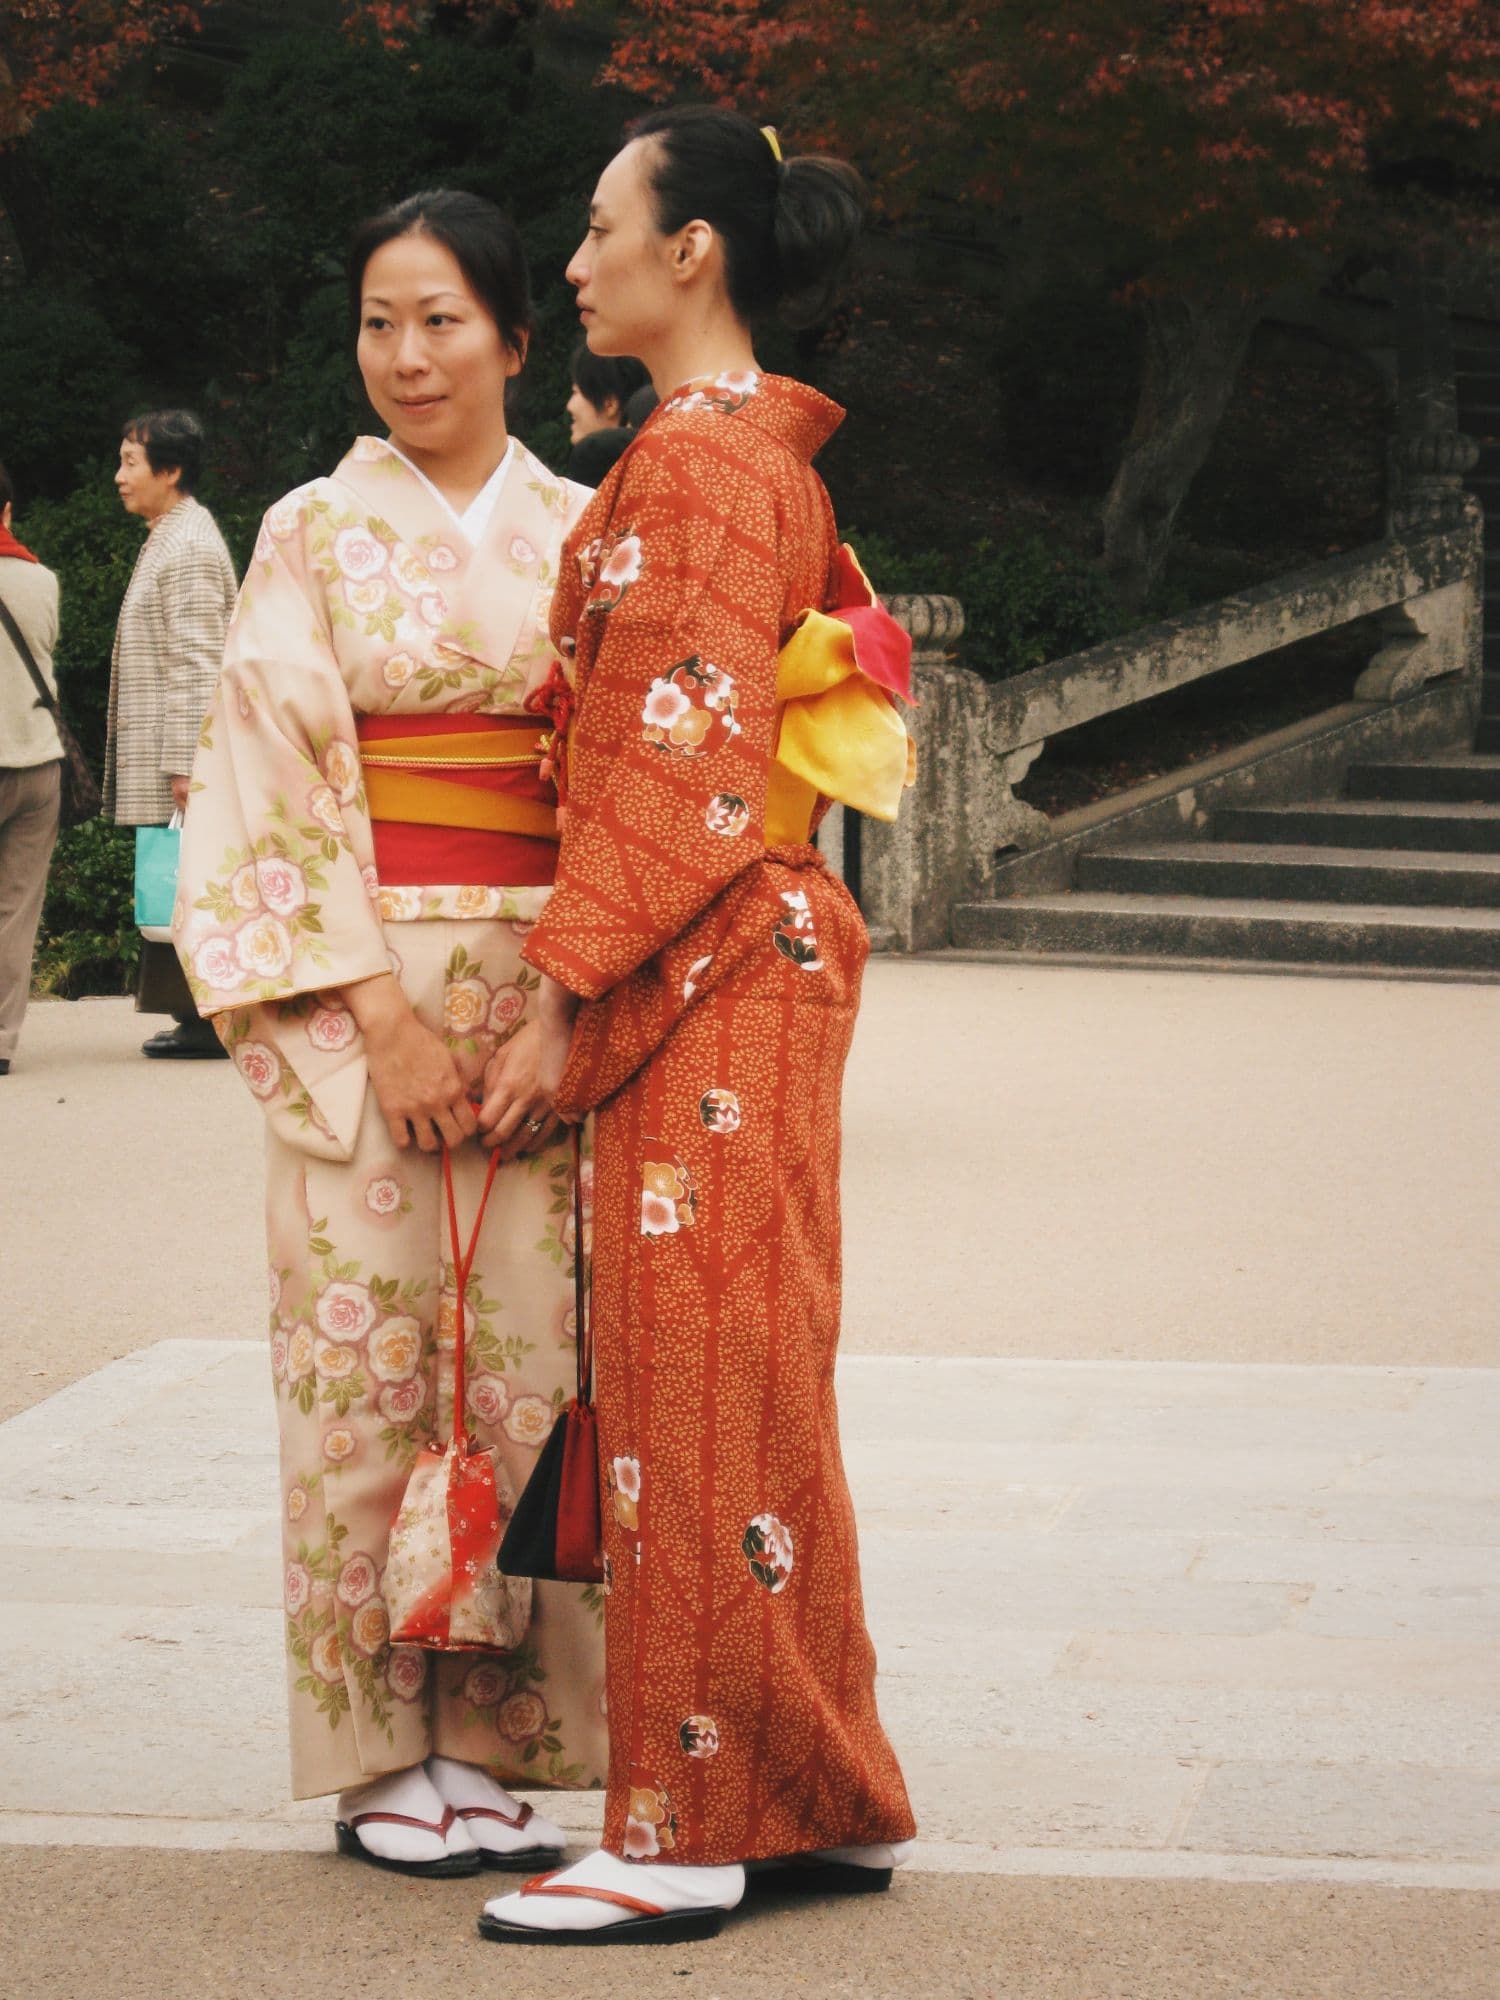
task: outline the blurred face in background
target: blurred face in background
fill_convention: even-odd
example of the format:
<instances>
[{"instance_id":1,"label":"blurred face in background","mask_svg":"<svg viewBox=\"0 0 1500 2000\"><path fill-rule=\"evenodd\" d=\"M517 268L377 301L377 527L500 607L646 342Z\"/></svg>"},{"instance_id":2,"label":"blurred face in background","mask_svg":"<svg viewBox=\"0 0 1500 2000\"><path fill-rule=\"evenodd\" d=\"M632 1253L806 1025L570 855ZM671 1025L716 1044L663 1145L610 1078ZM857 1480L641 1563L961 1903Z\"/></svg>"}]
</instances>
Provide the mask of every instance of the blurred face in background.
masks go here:
<instances>
[{"instance_id":1,"label":"blurred face in background","mask_svg":"<svg viewBox=\"0 0 1500 2000\"><path fill-rule=\"evenodd\" d=\"M114 483L126 511L148 521L154 521L171 508L182 497L180 485L181 470L178 466L162 472L153 471L144 444L128 439L121 442Z\"/></svg>"},{"instance_id":2,"label":"blurred face in background","mask_svg":"<svg viewBox=\"0 0 1500 2000\"><path fill-rule=\"evenodd\" d=\"M505 391L508 380L519 372L524 357L506 344L493 318L471 289L454 254L429 235L413 233L392 240L373 253L363 275L357 360L370 402L402 451L425 469L446 459L471 455L484 443L497 459L506 444Z\"/></svg>"},{"instance_id":3,"label":"blurred face in background","mask_svg":"<svg viewBox=\"0 0 1500 2000\"><path fill-rule=\"evenodd\" d=\"M608 396L602 405L593 404L575 382L565 407L571 423L570 442L576 444L585 437L603 429L619 427L622 420L620 405L616 397Z\"/></svg>"}]
</instances>

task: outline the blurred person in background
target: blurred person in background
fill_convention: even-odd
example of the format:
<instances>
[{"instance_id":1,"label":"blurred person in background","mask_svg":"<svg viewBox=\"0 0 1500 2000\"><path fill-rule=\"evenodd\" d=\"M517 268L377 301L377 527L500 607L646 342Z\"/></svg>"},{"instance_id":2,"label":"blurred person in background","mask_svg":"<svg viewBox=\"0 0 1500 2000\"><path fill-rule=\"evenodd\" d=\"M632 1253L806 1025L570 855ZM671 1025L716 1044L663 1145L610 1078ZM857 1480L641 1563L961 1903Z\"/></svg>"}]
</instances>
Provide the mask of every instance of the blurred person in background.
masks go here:
<instances>
[{"instance_id":1,"label":"blurred person in background","mask_svg":"<svg viewBox=\"0 0 1500 2000\"><path fill-rule=\"evenodd\" d=\"M103 809L120 826L161 826L187 807L191 765L202 724L222 668L225 637L236 594L236 578L228 549L212 516L194 496L204 458L204 432L195 414L177 408L135 416L124 426L114 484L126 510L147 522L149 529L121 605L112 656ZM224 1054L212 1027L199 1018L171 944L143 937L137 997L137 1011L171 1014L176 1024L141 1045L149 1058L216 1059Z\"/></svg>"},{"instance_id":2,"label":"blurred person in background","mask_svg":"<svg viewBox=\"0 0 1500 2000\"><path fill-rule=\"evenodd\" d=\"M635 429L626 414L626 406L642 388L651 387L644 366L634 358L595 356L584 341L579 343L570 361L572 392L565 407L571 422L568 476L578 483L596 489L630 443Z\"/></svg>"},{"instance_id":3,"label":"blurred person in background","mask_svg":"<svg viewBox=\"0 0 1500 2000\"><path fill-rule=\"evenodd\" d=\"M54 719L41 698L19 647L0 619L0 1077L10 1072L29 995L32 960L50 860L59 830L62 745ZM13 489L7 470L0 464L0 597L54 699L57 693L52 658L58 634L59 580L13 535Z\"/></svg>"}]
</instances>

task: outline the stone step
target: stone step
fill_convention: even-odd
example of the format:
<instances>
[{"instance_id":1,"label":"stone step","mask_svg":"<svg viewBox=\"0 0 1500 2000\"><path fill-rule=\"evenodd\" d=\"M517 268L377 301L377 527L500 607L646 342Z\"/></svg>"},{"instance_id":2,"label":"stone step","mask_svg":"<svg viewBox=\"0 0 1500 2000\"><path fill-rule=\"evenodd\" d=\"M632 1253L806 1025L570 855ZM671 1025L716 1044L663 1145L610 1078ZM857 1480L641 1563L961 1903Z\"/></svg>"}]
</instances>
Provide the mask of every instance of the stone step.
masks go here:
<instances>
[{"instance_id":1,"label":"stone step","mask_svg":"<svg viewBox=\"0 0 1500 2000\"><path fill-rule=\"evenodd\" d=\"M1458 855L1361 848L1345 849L1210 841L1161 842L1079 855L1076 876L1078 890L1142 895L1247 898L1346 904L1500 909L1500 854Z\"/></svg>"},{"instance_id":2,"label":"stone step","mask_svg":"<svg viewBox=\"0 0 1500 2000\"><path fill-rule=\"evenodd\" d=\"M1214 811L1211 826L1216 840L1265 842L1275 845L1318 845L1338 848L1357 847L1438 853L1500 853L1500 804L1433 801L1370 801L1345 799L1291 805L1258 807L1226 806Z\"/></svg>"},{"instance_id":3,"label":"stone step","mask_svg":"<svg viewBox=\"0 0 1500 2000\"><path fill-rule=\"evenodd\" d=\"M1500 911L1465 909L1419 910L1389 906L1329 905L1325 903L1250 901L1188 896L1154 897L1093 891L958 905L953 914L953 944L961 948L1117 956L1152 955L1268 962L1491 972L1500 970Z\"/></svg>"},{"instance_id":4,"label":"stone step","mask_svg":"<svg viewBox=\"0 0 1500 2000\"><path fill-rule=\"evenodd\" d=\"M1402 800L1468 803L1500 803L1500 756L1486 756L1473 753L1455 753L1414 760L1377 762L1350 766L1346 786L1350 800Z\"/></svg>"}]
</instances>

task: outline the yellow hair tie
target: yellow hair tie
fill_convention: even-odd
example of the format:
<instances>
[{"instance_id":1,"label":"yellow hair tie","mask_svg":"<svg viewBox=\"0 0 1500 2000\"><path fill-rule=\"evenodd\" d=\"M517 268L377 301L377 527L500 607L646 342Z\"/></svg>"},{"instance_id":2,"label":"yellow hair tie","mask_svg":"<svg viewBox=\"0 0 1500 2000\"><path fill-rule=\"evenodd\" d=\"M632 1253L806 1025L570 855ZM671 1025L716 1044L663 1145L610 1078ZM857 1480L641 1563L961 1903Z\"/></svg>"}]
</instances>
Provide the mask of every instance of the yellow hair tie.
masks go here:
<instances>
[{"instance_id":1,"label":"yellow hair tie","mask_svg":"<svg viewBox=\"0 0 1500 2000\"><path fill-rule=\"evenodd\" d=\"M761 128L762 135L765 137L778 164L783 163L783 155L776 128L768 125Z\"/></svg>"}]
</instances>

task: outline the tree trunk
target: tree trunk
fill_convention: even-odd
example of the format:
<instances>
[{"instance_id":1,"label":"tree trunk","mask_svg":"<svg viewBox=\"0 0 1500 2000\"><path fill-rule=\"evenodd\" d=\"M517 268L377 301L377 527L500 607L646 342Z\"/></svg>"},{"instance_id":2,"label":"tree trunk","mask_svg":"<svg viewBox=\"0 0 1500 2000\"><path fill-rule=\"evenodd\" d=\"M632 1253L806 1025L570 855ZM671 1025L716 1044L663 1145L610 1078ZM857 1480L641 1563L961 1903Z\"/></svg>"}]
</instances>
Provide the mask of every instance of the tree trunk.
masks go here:
<instances>
[{"instance_id":1,"label":"tree trunk","mask_svg":"<svg viewBox=\"0 0 1500 2000\"><path fill-rule=\"evenodd\" d=\"M1123 603L1137 609L1160 578L1180 506L1211 447L1263 302L1257 299L1172 297L1150 298L1144 308L1146 340L1141 389L1134 422L1103 511L1105 563Z\"/></svg>"},{"instance_id":2,"label":"tree trunk","mask_svg":"<svg viewBox=\"0 0 1500 2000\"><path fill-rule=\"evenodd\" d=\"M0 203L9 221L26 277L33 280L44 274L53 260L50 196L44 179L37 169L23 137L0 146Z\"/></svg>"}]
</instances>

